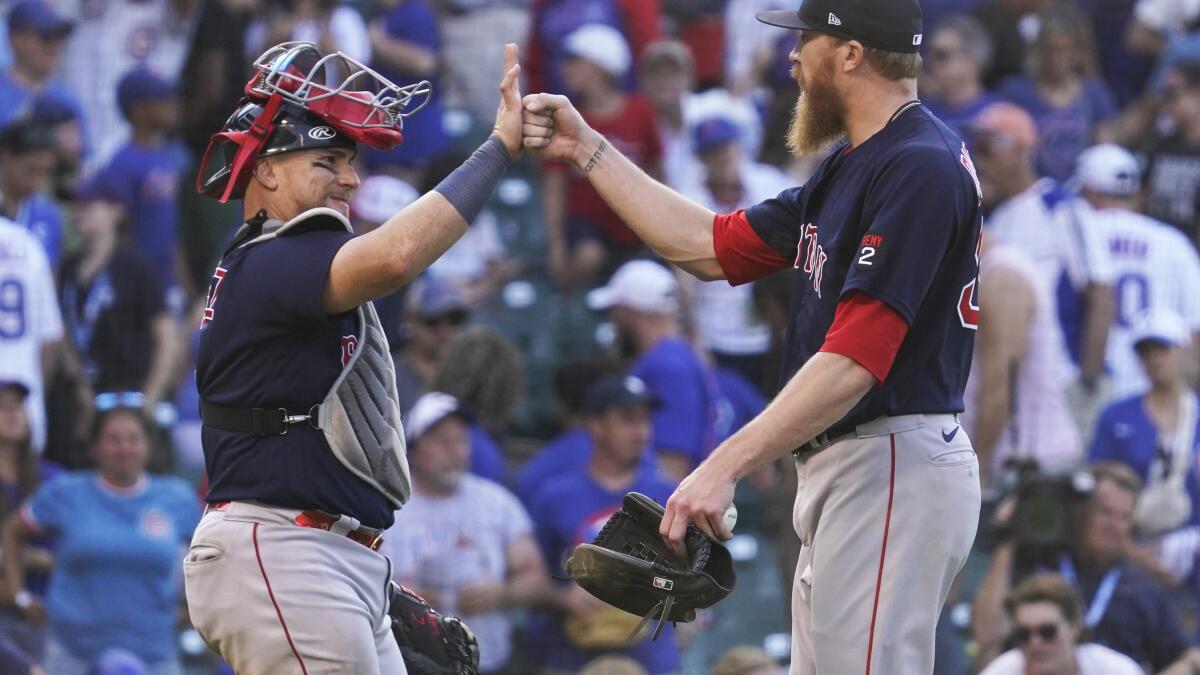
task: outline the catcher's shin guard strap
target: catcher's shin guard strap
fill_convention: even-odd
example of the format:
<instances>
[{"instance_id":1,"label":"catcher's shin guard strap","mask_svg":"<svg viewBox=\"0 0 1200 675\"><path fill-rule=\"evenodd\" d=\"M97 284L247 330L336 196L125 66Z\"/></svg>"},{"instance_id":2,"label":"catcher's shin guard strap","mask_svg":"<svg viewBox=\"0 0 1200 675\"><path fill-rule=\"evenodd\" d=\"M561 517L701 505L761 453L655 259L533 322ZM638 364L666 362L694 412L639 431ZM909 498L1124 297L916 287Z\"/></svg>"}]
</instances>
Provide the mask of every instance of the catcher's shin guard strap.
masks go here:
<instances>
[{"instance_id":1,"label":"catcher's shin guard strap","mask_svg":"<svg viewBox=\"0 0 1200 675\"><path fill-rule=\"evenodd\" d=\"M511 157L498 136L492 135L460 166L439 183L434 189L445 197L468 224L473 222L484 206L512 162Z\"/></svg>"}]
</instances>

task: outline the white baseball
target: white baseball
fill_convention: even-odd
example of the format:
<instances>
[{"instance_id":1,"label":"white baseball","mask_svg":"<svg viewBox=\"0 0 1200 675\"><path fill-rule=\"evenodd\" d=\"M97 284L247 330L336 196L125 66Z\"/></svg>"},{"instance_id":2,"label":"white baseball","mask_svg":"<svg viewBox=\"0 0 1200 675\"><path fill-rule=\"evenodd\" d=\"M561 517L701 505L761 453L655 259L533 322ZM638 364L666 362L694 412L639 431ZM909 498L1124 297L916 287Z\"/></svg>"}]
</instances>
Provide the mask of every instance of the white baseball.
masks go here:
<instances>
[{"instance_id":1,"label":"white baseball","mask_svg":"<svg viewBox=\"0 0 1200 675\"><path fill-rule=\"evenodd\" d=\"M723 523L727 531L732 532L737 522L738 516L738 512L736 507L732 502L723 514Z\"/></svg>"}]
</instances>

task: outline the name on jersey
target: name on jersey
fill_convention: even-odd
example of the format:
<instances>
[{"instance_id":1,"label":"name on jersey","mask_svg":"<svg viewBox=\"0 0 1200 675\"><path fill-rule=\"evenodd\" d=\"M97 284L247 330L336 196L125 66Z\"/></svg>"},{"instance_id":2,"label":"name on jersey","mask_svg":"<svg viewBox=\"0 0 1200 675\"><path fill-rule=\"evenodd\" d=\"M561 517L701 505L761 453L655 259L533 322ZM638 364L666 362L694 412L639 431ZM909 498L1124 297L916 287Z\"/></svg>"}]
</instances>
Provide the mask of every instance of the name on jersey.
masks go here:
<instances>
[{"instance_id":1,"label":"name on jersey","mask_svg":"<svg viewBox=\"0 0 1200 675\"><path fill-rule=\"evenodd\" d=\"M855 267L862 270L872 270L877 268L883 263L885 251L885 237L882 233L868 232L862 237L858 251L855 257Z\"/></svg>"},{"instance_id":2,"label":"name on jersey","mask_svg":"<svg viewBox=\"0 0 1200 675\"><path fill-rule=\"evenodd\" d=\"M802 269L808 276L814 290L819 298L821 297L821 285L824 267L828 257L826 252L818 240L818 228L811 223L804 226L797 248L797 254L794 264L794 269Z\"/></svg>"}]
</instances>

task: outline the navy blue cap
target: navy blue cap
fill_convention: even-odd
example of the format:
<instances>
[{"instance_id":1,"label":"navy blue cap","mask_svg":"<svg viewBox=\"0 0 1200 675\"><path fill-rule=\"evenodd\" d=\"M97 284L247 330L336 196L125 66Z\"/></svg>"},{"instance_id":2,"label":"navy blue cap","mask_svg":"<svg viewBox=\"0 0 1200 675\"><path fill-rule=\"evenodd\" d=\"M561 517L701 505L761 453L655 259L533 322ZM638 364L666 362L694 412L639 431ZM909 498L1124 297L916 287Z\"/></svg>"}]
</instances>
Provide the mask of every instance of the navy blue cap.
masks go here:
<instances>
[{"instance_id":1,"label":"navy blue cap","mask_svg":"<svg viewBox=\"0 0 1200 675\"><path fill-rule=\"evenodd\" d=\"M843 39L860 41L865 46L890 51L909 53L917 53L923 40L923 24L922 11L917 0L803 0L798 10L775 10L758 12L755 17L765 24L797 30L822 32Z\"/></svg>"},{"instance_id":2,"label":"navy blue cap","mask_svg":"<svg viewBox=\"0 0 1200 675\"><path fill-rule=\"evenodd\" d=\"M644 406L654 409L662 404L658 396L651 392L642 380L632 375L623 376L610 374L602 377L590 388L584 402L583 411L590 415L598 415L614 408L629 408L637 406Z\"/></svg>"},{"instance_id":3,"label":"navy blue cap","mask_svg":"<svg viewBox=\"0 0 1200 675\"><path fill-rule=\"evenodd\" d=\"M735 123L723 117L713 117L698 123L693 132L694 149L697 154L702 154L723 145L740 139L740 131Z\"/></svg>"},{"instance_id":4,"label":"navy blue cap","mask_svg":"<svg viewBox=\"0 0 1200 675\"><path fill-rule=\"evenodd\" d=\"M20 381L12 380L0 380L0 391L16 391L24 400L30 393L29 387Z\"/></svg>"},{"instance_id":5,"label":"navy blue cap","mask_svg":"<svg viewBox=\"0 0 1200 675\"><path fill-rule=\"evenodd\" d=\"M128 115L130 106L145 102L152 102L159 101L173 97L177 91L174 83L164 78L148 68L138 67L125 74L120 81L117 88L117 98L118 104L123 113Z\"/></svg>"},{"instance_id":6,"label":"navy blue cap","mask_svg":"<svg viewBox=\"0 0 1200 675\"><path fill-rule=\"evenodd\" d=\"M53 37L62 38L67 36L74 28L74 23L68 19L60 15L47 3L42 0L23 0L14 5L10 10L7 19L8 28L10 32L34 31L43 37Z\"/></svg>"}]
</instances>

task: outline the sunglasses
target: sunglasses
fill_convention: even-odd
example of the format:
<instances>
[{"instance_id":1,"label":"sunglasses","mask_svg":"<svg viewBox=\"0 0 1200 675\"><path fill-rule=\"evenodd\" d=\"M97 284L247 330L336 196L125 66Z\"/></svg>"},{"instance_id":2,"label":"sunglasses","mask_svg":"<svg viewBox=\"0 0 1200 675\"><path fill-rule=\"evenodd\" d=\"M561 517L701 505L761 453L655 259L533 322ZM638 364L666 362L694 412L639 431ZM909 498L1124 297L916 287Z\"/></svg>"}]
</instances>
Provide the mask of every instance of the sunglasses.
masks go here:
<instances>
[{"instance_id":1,"label":"sunglasses","mask_svg":"<svg viewBox=\"0 0 1200 675\"><path fill-rule=\"evenodd\" d=\"M1026 646L1031 640L1035 633L1043 643L1051 643L1057 640L1059 632L1059 628L1057 624L1049 623L1036 625L1032 627L1024 626L1017 626L1013 633L1014 642L1019 646Z\"/></svg>"},{"instance_id":2,"label":"sunglasses","mask_svg":"<svg viewBox=\"0 0 1200 675\"><path fill-rule=\"evenodd\" d=\"M443 326L454 328L458 327L465 323L467 319L467 312L456 310L429 317L423 318L422 323L430 328L435 328Z\"/></svg>"}]
</instances>

